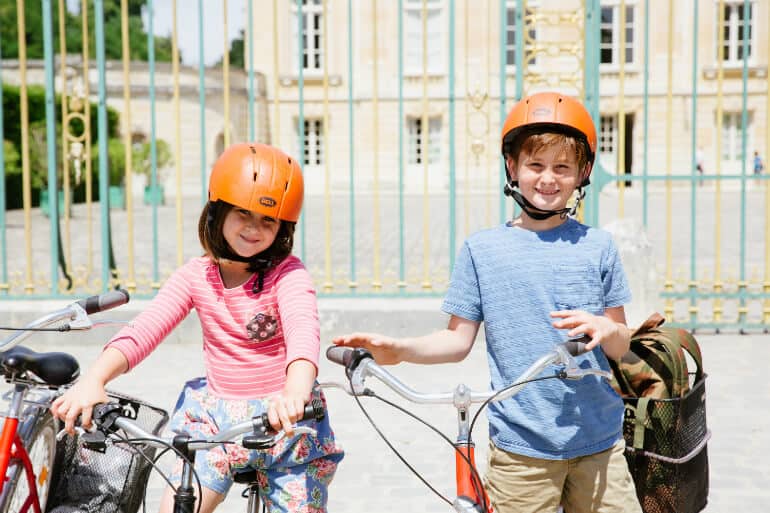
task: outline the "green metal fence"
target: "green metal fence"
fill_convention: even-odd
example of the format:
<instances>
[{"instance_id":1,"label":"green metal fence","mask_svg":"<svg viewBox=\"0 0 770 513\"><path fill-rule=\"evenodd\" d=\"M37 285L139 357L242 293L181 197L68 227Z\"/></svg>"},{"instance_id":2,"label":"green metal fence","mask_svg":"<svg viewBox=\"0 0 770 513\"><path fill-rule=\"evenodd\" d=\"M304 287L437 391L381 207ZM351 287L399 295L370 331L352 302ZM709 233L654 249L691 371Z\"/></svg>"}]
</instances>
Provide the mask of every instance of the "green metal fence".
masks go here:
<instances>
[{"instance_id":1,"label":"green metal fence","mask_svg":"<svg viewBox=\"0 0 770 513\"><path fill-rule=\"evenodd\" d=\"M499 128L511 103L534 90L556 89L585 99L600 133L600 160L581 216L585 222L618 230L619 239L632 233L629 275L653 293L643 306L662 310L671 321L692 328L766 329L770 318L770 198L765 174L753 174L753 152L764 158L770 150L768 68L770 7L768 0L569 0L369 0L251 0L189 3L170 2L37 0L1 3L8 13L15 3L15 33L7 22L0 26L3 88L0 174L0 298L57 297L103 290L120 284L139 296L151 296L174 267L200 252L196 229L210 165L225 146L240 140L260 140L280 146L303 160L308 190L296 242L296 252L309 267L323 296L399 297L443 294L458 246L468 233L509 219L515 208L501 193L504 177L499 151ZM211 47L221 48L220 62L206 61ZM171 26L168 37L154 37L156 25ZM231 28L243 29L232 42ZM182 46L179 27L189 36Z\"/></svg>"}]
</instances>

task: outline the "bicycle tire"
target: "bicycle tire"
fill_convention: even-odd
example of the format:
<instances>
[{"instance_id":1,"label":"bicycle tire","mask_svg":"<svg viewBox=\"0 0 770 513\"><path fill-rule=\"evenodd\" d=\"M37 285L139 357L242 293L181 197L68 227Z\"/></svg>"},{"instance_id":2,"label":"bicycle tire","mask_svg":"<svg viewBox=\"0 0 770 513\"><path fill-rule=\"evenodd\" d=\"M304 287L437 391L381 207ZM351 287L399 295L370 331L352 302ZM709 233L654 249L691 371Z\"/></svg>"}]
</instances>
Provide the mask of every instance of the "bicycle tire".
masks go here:
<instances>
[{"instance_id":1,"label":"bicycle tire","mask_svg":"<svg viewBox=\"0 0 770 513\"><path fill-rule=\"evenodd\" d=\"M48 410L43 413L32 413L38 416L30 435L22 441L27 449L36 479L38 495L41 507L41 511L45 511L48 495L50 489L56 452L56 422ZM12 478L8 483L10 492L6 497L5 503L0 510L4 513L17 513L28 496L29 490L24 468L19 461L9 466L9 474Z\"/></svg>"}]
</instances>

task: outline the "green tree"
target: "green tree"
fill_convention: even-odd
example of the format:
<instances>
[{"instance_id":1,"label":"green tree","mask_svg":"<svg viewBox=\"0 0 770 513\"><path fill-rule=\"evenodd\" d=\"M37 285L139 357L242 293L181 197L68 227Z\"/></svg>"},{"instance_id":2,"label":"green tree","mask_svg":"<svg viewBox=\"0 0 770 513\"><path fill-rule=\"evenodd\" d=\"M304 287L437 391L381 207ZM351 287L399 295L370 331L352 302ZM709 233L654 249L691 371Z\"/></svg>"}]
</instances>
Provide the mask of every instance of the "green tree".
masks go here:
<instances>
[{"instance_id":1,"label":"green tree","mask_svg":"<svg viewBox=\"0 0 770 513\"><path fill-rule=\"evenodd\" d=\"M125 175L125 143L121 140L116 138L108 140L108 169L110 185L124 185ZM151 146L149 141L133 143L131 152L132 168L133 173L147 176L149 185L149 176L152 170L151 153ZM170 146L164 139L156 139L156 154L157 166L159 170L169 165L173 162ZM92 155L92 169L98 169L99 152L98 146L93 148Z\"/></svg>"},{"instance_id":2,"label":"green tree","mask_svg":"<svg viewBox=\"0 0 770 513\"><path fill-rule=\"evenodd\" d=\"M245 31L241 29L239 37L232 40L229 52L229 62L231 66L246 69L245 62Z\"/></svg>"},{"instance_id":3,"label":"green tree","mask_svg":"<svg viewBox=\"0 0 770 513\"><path fill-rule=\"evenodd\" d=\"M128 0L129 52L132 60L146 61L148 59L147 36L142 20L142 12L146 4L145 0ZM0 0L0 42L3 58L18 58L18 33L16 0ZM27 57L31 59L43 59L43 39L41 1L37 0L24 2L24 8ZM107 59L122 59L122 51L121 11L119 1L104 2L105 55ZM79 12L75 13L65 11L65 36L68 53L80 54L82 50L82 42L81 17ZM172 46L170 38L154 37L155 57L157 61L171 61L172 53ZM94 3L88 2L89 54L95 57ZM59 52L59 27L58 2L51 1L54 51Z\"/></svg>"}]
</instances>

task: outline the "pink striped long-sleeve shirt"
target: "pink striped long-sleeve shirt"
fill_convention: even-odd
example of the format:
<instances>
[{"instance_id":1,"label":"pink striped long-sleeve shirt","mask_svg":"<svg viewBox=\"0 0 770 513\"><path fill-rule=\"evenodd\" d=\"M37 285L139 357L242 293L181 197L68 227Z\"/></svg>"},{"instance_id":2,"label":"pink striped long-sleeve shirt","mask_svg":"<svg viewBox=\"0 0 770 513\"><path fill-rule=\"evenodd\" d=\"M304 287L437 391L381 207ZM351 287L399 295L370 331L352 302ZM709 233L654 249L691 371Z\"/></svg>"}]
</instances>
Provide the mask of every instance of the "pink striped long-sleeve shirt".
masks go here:
<instances>
[{"instance_id":1,"label":"pink striped long-sleeve shirt","mask_svg":"<svg viewBox=\"0 0 770 513\"><path fill-rule=\"evenodd\" d=\"M131 369L144 359L188 314L193 307L196 311L202 327L204 362L210 391L222 398L262 398L281 391L286 380L286 366L298 359L305 359L317 366L320 347L320 331L315 292L310 275L297 257L290 256L265 274L262 293L256 295L251 291L257 273L243 285L229 289L224 287L217 265L207 257L193 258L171 276L145 310L111 339L108 346L123 352Z\"/></svg>"}]
</instances>

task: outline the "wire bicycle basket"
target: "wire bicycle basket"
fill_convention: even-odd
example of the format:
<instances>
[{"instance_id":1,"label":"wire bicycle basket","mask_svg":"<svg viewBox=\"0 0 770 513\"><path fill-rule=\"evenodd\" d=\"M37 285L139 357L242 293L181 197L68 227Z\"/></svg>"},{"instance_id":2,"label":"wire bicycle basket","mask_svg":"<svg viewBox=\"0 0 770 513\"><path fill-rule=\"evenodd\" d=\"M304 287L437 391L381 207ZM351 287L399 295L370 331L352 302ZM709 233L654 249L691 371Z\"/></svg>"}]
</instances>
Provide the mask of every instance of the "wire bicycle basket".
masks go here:
<instances>
[{"instance_id":1,"label":"wire bicycle basket","mask_svg":"<svg viewBox=\"0 0 770 513\"><path fill-rule=\"evenodd\" d=\"M104 453L84 448L82 436L67 436L57 444L56 469L48 505L47 513L136 513L142 502L156 449L145 445L109 444ZM148 432L159 435L169 419L167 411L129 396L109 391L108 395L111 401L118 402Z\"/></svg>"}]
</instances>

